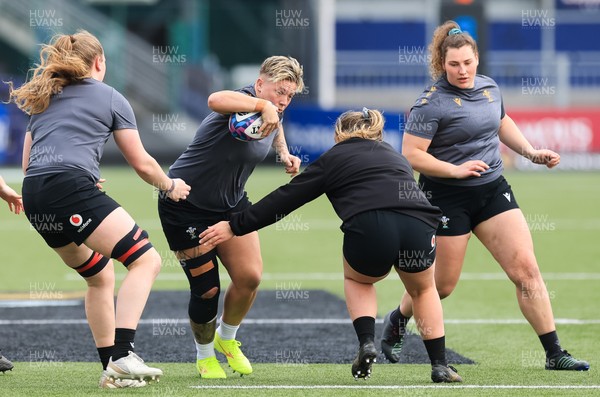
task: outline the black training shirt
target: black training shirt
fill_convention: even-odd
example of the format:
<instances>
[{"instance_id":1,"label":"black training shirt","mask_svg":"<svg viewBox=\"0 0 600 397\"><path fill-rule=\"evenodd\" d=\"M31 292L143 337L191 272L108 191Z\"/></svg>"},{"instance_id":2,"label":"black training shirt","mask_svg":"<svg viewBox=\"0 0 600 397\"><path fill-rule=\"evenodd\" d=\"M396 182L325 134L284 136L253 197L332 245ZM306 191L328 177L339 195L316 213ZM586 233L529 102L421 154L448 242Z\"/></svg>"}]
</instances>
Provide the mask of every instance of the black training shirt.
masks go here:
<instances>
[{"instance_id":1,"label":"black training shirt","mask_svg":"<svg viewBox=\"0 0 600 397\"><path fill-rule=\"evenodd\" d=\"M245 194L245 185L257 164L263 161L269 153L274 139L279 132L276 130L264 139L253 141L239 141L230 134L228 124L230 115L212 111L202 122L198 129L192 142L169 169L168 176L172 178L181 178L193 188L187 198L187 202L202 210L214 212L225 212L236 206ZM255 97L255 89L252 85L237 91Z\"/></svg>"},{"instance_id":2,"label":"black training shirt","mask_svg":"<svg viewBox=\"0 0 600 397\"><path fill-rule=\"evenodd\" d=\"M413 171L408 161L387 143L359 138L352 138L337 144L311 164L289 183L280 187L244 211L233 215L229 223L235 235L242 235L269 225L281 219L294 210L325 193L332 204L338 216L344 221L361 212L378 209L390 209L420 219L436 229L442 212L430 204L414 179Z\"/></svg>"}]
</instances>

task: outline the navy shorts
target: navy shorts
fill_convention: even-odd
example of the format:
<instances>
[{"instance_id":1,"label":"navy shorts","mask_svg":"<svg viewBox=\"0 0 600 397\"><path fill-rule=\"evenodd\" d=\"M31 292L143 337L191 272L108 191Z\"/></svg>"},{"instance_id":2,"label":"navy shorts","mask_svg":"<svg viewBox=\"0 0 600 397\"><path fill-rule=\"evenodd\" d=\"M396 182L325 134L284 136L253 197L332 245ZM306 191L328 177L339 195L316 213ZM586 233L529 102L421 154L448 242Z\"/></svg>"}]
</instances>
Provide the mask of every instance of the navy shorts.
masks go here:
<instances>
[{"instance_id":1,"label":"navy shorts","mask_svg":"<svg viewBox=\"0 0 600 397\"><path fill-rule=\"evenodd\" d=\"M70 171L59 173L28 177L24 178L22 191L24 210L32 227L41 235L49 246L53 248L63 247L73 242L78 245L82 244L111 212L120 207L118 203L98 188L92 176L84 172L78 171Z\"/></svg>"},{"instance_id":2,"label":"navy shorts","mask_svg":"<svg viewBox=\"0 0 600 397\"><path fill-rule=\"evenodd\" d=\"M386 275L394 265L400 270L411 273L419 272L427 269L433 265L435 258L435 228L414 217L390 210L371 210L353 216L341 226L344 233L343 252L345 259L352 268L363 275L374 277L381 277Z\"/></svg>"},{"instance_id":3,"label":"navy shorts","mask_svg":"<svg viewBox=\"0 0 600 397\"><path fill-rule=\"evenodd\" d=\"M234 212L239 212L252 205L245 194L242 199L235 207L227 211L221 212L208 211L200 209L194 205L187 201L183 200L176 202L166 197L159 198L158 203L158 211L164 233L170 248L173 251L180 251L195 247L199 245L199 235L210 226L221 221L228 221Z\"/></svg>"},{"instance_id":4,"label":"navy shorts","mask_svg":"<svg viewBox=\"0 0 600 397\"><path fill-rule=\"evenodd\" d=\"M515 197L509 184L503 176L489 183L477 186L456 186L435 182L421 175L419 182L431 204L438 207L442 210L442 217L437 232L438 236L455 236L467 234L479 224L503 212L513 209L519 208Z\"/></svg>"}]
</instances>

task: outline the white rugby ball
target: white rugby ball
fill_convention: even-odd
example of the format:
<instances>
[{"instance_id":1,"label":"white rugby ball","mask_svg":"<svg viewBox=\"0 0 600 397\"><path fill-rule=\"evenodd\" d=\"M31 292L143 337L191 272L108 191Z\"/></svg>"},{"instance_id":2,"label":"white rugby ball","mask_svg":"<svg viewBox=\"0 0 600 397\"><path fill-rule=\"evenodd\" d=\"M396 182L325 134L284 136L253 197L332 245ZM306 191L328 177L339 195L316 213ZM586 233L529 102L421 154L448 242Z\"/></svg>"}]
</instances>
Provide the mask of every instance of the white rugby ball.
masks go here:
<instances>
[{"instance_id":1,"label":"white rugby ball","mask_svg":"<svg viewBox=\"0 0 600 397\"><path fill-rule=\"evenodd\" d=\"M230 115L229 122L229 130L232 136L237 139L243 141L251 141L263 139L262 133L258 132L262 124L261 112L238 112Z\"/></svg>"}]
</instances>

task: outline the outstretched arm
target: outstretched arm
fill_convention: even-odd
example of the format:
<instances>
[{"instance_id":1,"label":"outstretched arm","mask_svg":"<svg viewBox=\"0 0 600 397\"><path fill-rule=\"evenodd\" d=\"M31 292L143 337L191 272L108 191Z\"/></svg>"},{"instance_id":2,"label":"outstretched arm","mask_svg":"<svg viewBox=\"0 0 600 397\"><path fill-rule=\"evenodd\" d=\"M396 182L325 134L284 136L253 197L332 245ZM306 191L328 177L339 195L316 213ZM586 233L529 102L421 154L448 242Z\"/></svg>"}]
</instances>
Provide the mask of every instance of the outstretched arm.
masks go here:
<instances>
[{"instance_id":1,"label":"outstretched arm","mask_svg":"<svg viewBox=\"0 0 600 397\"><path fill-rule=\"evenodd\" d=\"M240 212L232 214L230 222L220 222L207 228L200 236L201 244L215 245L228 240L235 235L243 235L262 228L285 218L286 215L303 205L315 199L325 192L325 173L318 159L289 183L278 188L253 205Z\"/></svg>"},{"instance_id":2,"label":"outstretched arm","mask_svg":"<svg viewBox=\"0 0 600 397\"><path fill-rule=\"evenodd\" d=\"M167 193L169 198L175 201L187 198L191 189L182 179L170 179L164 172L160 166L153 157L148 154L144 148L137 130L130 129L114 130L114 140L128 162L140 177L146 182Z\"/></svg>"}]
</instances>

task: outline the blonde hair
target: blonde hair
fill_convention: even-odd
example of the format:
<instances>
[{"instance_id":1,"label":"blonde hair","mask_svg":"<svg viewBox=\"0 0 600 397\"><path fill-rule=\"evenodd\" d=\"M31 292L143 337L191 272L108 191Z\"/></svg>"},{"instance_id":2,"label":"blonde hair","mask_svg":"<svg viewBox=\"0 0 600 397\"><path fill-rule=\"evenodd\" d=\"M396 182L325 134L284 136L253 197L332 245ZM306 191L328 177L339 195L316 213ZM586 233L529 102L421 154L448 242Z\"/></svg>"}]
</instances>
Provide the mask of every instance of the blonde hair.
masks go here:
<instances>
[{"instance_id":1,"label":"blonde hair","mask_svg":"<svg viewBox=\"0 0 600 397\"><path fill-rule=\"evenodd\" d=\"M289 81L297 84L296 93L300 93L304 90L303 73L302 67L295 58L287 56L272 56L266 59L265 59L261 66L259 73L266 76L271 82Z\"/></svg>"},{"instance_id":2,"label":"blonde hair","mask_svg":"<svg viewBox=\"0 0 600 397\"><path fill-rule=\"evenodd\" d=\"M429 67L430 74L433 80L436 80L444 74L444 65L446 53L449 48L455 48L457 49L467 45L471 46L475 55L478 56L478 49L475 41L468 32L461 32L457 34L448 35L452 29L456 29L460 30L460 26L455 21L449 20L436 28L434 32L432 40L429 46L429 51L431 55L431 59Z\"/></svg>"},{"instance_id":3,"label":"blonde hair","mask_svg":"<svg viewBox=\"0 0 600 397\"><path fill-rule=\"evenodd\" d=\"M30 80L17 89L13 88L12 82L8 82L10 93L9 101L13 102L22 110L29 115L41 113L46 110L49 105L51 96L60 92L62 88L90 76L91 69L96 57L103 55L103 49L99 41L95 36L84 30L80 30L72 35L58 34L53 37L49 44L42 44L40 55L40 64L36 64L30 71L32 75Z\"/></svg>"},{"instance_id":4,"label":"blonde hair","mask_svg":"<svg viewBox=\"0 0 600 397\"><path fill-rule=\"evenodd\" d=\"M335 131L334 140L338 143L348 139L356 137L379 141L383 141L383 129L385 121L381 111L363 108L363 111L347 111L338 117L335 124Z\"/></svg>"}]
</instances>

